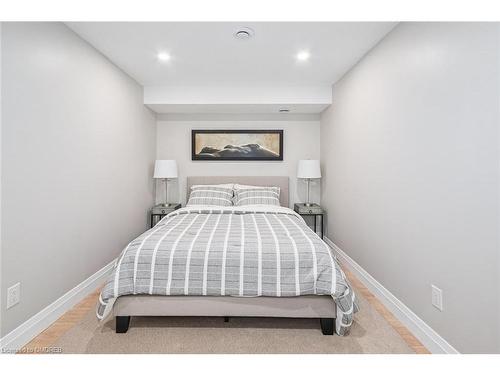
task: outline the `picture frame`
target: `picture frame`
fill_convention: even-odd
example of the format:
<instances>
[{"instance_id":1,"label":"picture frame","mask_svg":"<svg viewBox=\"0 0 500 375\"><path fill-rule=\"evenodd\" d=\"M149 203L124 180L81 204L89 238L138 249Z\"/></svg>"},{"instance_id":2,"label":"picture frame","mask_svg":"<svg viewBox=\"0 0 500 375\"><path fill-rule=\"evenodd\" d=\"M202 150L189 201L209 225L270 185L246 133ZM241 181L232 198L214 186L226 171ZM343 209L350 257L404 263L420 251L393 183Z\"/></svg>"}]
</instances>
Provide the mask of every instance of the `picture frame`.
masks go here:
<instances>
[{"instance_id":1,"label":"picture frame","mask_svg":"<svg viewBox=\"0 0 500 375\"><path fill-rule=\"evenodd\" d=\"M237 129L192 129L192 161L283 161L283 130L271 129L256 130L256 129L245 130Z\"/></svg>"}]
</instances>

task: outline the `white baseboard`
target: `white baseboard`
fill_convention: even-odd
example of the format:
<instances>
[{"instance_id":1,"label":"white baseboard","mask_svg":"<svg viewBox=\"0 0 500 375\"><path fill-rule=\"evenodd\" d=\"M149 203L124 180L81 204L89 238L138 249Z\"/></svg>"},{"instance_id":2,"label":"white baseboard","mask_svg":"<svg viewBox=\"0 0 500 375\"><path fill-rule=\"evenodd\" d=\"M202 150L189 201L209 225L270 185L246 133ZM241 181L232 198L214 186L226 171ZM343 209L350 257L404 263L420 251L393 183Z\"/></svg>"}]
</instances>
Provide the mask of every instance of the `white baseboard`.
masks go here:
<instances>
[{"instance_id":1,"label":"white baseboard","mask_svg":"<svg viewBox=\"0 0 500 375\"><path fill-rule=\"evenodd\" d=\"M402 302L398 299L342 250L329 239L325 236L324 240L332 249L342 264L350 270L384 305L387 309L391 311L400 322L406 326L409 330L431 353L448 354L459 354L459 352L420 318Z\"/></svg>"},{"instance_id":2,"label":"white baseboard","mask_svg":"<svg viewBox=\"0 0 500 375\"><path fill-rule=\"evenodd\" d=\"M101 269L78 285L22 324L0 339L0 347L2 351L9 351L20 349L54 322L66 312L101 285L105 280L115 263L115 259Z\"/></svg>"}]
</instances>

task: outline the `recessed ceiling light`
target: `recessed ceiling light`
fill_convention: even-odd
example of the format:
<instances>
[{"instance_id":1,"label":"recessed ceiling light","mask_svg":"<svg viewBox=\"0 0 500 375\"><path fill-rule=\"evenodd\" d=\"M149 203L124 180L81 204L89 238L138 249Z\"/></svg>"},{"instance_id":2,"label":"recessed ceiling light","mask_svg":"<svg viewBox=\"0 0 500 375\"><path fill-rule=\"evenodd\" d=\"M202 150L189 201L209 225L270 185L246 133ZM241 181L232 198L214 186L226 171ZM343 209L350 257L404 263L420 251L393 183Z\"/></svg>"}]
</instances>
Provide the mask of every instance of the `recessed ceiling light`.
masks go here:
<instances>
[{"instance_id":1,"label":"recessed ceiling light","mask_svg":"<svg viewBox=\"0 0 500 375\"><path fill-rule=\"evenodd\" d=\"M171 57L168 53L164 52L159 52L157 56L160 61L168 61L172 58Z\"/></svg>"},{"instance_id":2,"label":"recessed ceiling light","mask_svg":"<svg viewBox=\"0 0 500 375\"><path fill-rule=\"evenodd\" d=\"M307 61L310 57L310 53L307 51L299 51L296 56L297 60L302 61Z\"/></svg>"},{"instance_id":3,"label":"recessed ceiling light","mask_svg":"<svg viewBox=\"0 0 500 375\"><path fill-rule=\"evenodd\" d=\"M246 27L244 27L239 29L234 33L234 37L241 40L246 40L251 38L252 36L253 38L254 33L253 29Z\"/></svg>"}]
</instances>

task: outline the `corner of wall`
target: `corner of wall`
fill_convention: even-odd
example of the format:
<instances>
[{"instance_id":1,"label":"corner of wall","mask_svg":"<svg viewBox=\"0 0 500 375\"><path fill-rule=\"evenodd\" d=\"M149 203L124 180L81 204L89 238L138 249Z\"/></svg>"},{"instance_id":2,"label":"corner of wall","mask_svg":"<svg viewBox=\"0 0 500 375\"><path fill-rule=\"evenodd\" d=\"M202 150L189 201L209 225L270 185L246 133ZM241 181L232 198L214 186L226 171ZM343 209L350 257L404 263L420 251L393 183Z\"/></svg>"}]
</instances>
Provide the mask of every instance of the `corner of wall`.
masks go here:
<instances>
[{"instance_id":1,"label":"corner of wall","mask_svg":"<svg viewBox=\"0 0 500 375\"><path fill-rule=\"evenodd\" d=\"M1 301L3 301L3 293L4 287L2 281L1 275L3 274L2 269L2 29L4 23L0 22L0 337L4 336L3 335L3 326L2 322L3 312Z\"/></svg>"}]
</instances>

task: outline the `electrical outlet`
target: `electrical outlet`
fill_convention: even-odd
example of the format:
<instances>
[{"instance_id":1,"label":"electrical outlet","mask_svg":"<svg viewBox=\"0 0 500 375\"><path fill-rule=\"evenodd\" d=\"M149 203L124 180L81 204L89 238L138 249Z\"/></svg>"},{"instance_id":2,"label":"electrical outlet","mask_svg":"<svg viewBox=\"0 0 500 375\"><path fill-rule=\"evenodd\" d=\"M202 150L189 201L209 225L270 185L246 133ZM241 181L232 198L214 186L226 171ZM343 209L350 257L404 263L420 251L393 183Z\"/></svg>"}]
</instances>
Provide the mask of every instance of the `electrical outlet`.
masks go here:
<instances>
[{"instance_id":1,"label":"electrical outlet","mask_svg":"<svg viewBox=\"0 0 500 375\"><path fill-rule=\"evenodd\" d=\"M8 288L7 291L7 306L6 308L8 309L19 303L20 301L21 284L19 282L14 285Z\"/></svg>"},{"instance_id":2,"label":"electrical outlet","mask_svg":"<svg viewBox=\"0 0 500 375\"><path fill-rule=\"evenodd\" d=\"M431 285L432 293L432 305L438 309L438 310L443 311L443 301L442 290L434 285Z\"/></svg>"}]
</instances>

